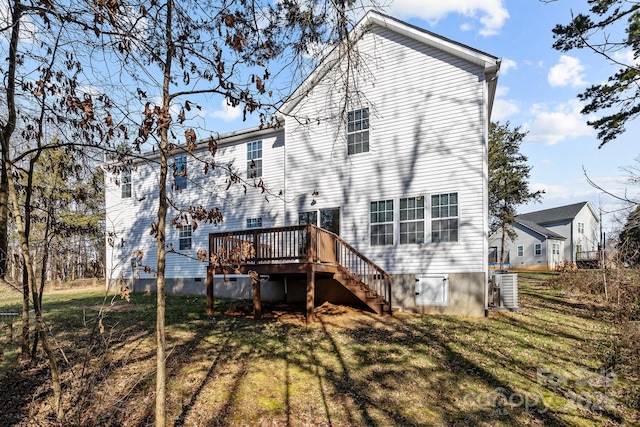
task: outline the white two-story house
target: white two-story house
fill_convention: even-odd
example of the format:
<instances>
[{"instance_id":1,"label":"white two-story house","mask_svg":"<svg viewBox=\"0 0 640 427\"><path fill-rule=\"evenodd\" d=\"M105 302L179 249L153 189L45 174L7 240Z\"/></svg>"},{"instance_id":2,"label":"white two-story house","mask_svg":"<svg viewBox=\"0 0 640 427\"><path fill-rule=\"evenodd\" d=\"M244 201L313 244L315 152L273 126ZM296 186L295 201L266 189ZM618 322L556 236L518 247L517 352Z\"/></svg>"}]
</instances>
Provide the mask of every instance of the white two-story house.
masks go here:
<instances>
[{"instance_id":1,"label":"white two-story house","mask_svg":"<svg viewBox=\"0 0 640 427\"><path fill-rule=\"evenodd\" d=\"M583 261L597 260L603 255L598 252L600 248L599 223L597 212L589 202L581 202L573 204L521 214L516 217L514 222L511 226L516 234L515 240L505 238L503 254L503 268L534 270L549 270L566 261L572 263ZM490 248L489 262L491 267L498 268L502 242L502 233L499 231L490 236L489 242Z\"/></svg>"},{"instance_id":2,"label":"white two-story house","mask_svg":"<svg viewBox=\"0 0 640 427\"><path fill-rule=\"evenodd\" d=\"M246 129L220 136L215 159L208 158L207 141L202 141L198 160L178 150L173 162L186 172L173 178L169 197L177 204L219 208L225 220L217 225L204 222L169 229L167 239L176 253L167 254L167 291L203 294L208 290L216 296L251 298L252 284L244 274L228 274L225 281L209 267L196 259L199 252L210 254L233 242L251 242L257 253L252 265L263 277L261 294L263 299L303 301L311 290L316 305L326 301L355 303L376 297L383 311L391 309L479 316L486 312L488 240L487 151L489 123L500 63L498 58L379 13L370 11L352 31L359 56L368 59L354 73L335 49L292 95L281 110L283 125L276 129ZM107 246L108 272L112 279L122 276L132 281L134 290L154 290L155 278L131 262L137 249L144 253L142 264L155 266L155 239L149 232L157 210L158 169L152 154L119 175L107 174L106 216L108 233L114 244ZM227 177L219 168L205 175L202 170L202 158L220 165L233 164L243 178L263 180L266 191L236 184L227 189ZM350 92L338 89L343 73L350 73Z\"/></svg>"}]
</instances>

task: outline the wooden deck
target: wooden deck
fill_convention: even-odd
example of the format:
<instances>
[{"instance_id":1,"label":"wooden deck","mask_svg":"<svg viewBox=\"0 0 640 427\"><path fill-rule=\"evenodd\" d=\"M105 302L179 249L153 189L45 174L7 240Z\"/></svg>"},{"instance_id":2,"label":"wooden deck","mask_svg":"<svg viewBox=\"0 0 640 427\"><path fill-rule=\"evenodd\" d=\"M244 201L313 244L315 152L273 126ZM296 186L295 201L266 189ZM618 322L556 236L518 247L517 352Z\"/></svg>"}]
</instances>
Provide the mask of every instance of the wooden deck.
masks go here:
<instances>
[{"instance_id":1,"label":"wooden deck","mask_svg":"<svg viewBox=\"0 0 640 427\"><path fill-rule=\"evenodd\" d=\"M307 286L306 299L306 321L312 321L315 302L315 280L317 275L332 278L346 288L361 301L378 314L391 313L392 277L386 272L334 233L312 225L295 226L264 229L256 229L222 233L213 233L209 235L209 244L210 262L207 275L207 313L213 314L213 274L249 274L253 281L254 299L254 316L260 318L260 275L276 276L306 275Z\"/></svg>"},{"instance_id":2,"label":"wooden deck","mask_svg":"<svg viewBox=\"0 0 640 427\"><path fill-rule=\"evenodd\" d=\"M602 262L602 255L603 255L601 251L584 251L576 253L576 264L578 268L585 269L595 269L599 268Z\"/></svg>"}]
</instances>

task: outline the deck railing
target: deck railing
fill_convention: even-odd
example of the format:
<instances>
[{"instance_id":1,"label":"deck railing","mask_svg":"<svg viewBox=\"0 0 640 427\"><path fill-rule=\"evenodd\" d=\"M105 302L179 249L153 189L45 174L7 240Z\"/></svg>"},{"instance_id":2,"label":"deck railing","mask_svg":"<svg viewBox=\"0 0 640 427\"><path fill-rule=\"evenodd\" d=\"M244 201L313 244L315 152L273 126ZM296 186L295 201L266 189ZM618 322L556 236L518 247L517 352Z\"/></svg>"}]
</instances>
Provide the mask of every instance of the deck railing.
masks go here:
<instances>
[{"instance_id":1,"label":"deck railing","mask_svg":"<svg viewBox=\"0 0 640 427\"><path fill-rule=\"evenodd\" d=\"M591 260L599 260L602 256L602 255L601 251L597 250L595 251L584 251L576 252L576 259L577 261L586 260L586 261Z\"/></svg>"},{"instance_id":2,"label":"deck railing","mask_svg":"<svg viewBox=\"0 0 640 427\"><path fill-rule=\"evenodd\" d=\"M216 257L221 265L250 265L292 263L324 263L338 266L343 274L349 275L352 279L359 280L387 302L391 302L391 276L386 272L337 235L321 228L311 225L296 226L214 233L209 235L209 243L210 253Z\"/></svg>"}]
</instances>

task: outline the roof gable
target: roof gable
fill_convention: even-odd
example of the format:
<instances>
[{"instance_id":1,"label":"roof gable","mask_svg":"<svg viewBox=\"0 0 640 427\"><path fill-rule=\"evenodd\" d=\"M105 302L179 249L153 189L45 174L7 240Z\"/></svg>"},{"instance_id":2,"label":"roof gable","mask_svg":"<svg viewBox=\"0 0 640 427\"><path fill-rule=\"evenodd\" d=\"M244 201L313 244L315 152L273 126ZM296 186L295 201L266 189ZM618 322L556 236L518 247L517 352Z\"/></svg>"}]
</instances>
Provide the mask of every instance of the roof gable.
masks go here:
<instances>
[{"instance_id":1,"label":"roof gable","mask_svg":"<svg viewBox=\"0 0 640 427\"><path fill-rule=\"evenodd\" d=\"M588 202L581 202L575 204L537 211L519 215L515 218L519 221L529 221L538 224L547 224L564 221L572 221L586 205L591 211L597 221L595 213Z\"/></svg>"},{"instance_id":2,"label":"roof gable","mask_svg":"<svg viewBox=\"0 0 640 427\"><path fill-rule=\"evenodd\" d=\"M356 25L348 34L353 43L358 41L375 26L385 28L470 62L479 66L483 67L489 88L488 99L488 110L490 115L492 109L501 59L476 49L451 40L426 30L372 10L370 10ZM332 70L345 56L336 45L316 68L290 96L279 111L289 114L298 104L328 72Z\"/></svg>"},{"instance_id":3,"label":"roof gable","mask_svg":"<svg viewBox=\"0 0 640 427\"><path fill-rule=\"evenodd\" d=\"M531 221L524 220L520 220L516 219L516 223L517 223L523 227L532 231L548 239L565 240L567 239L563 236L550 230Z\"/></svg>"}]
</instances>

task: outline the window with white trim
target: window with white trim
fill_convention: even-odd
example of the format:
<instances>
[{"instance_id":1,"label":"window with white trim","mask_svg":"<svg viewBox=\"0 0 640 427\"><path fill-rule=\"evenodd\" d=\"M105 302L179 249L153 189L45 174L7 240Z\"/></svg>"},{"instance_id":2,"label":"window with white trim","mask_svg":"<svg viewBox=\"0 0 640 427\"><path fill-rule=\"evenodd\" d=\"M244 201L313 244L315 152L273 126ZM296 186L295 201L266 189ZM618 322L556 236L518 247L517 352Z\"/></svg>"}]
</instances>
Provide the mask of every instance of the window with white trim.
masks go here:
<instances>
[{"instance_id":1,"label":"window with white trim","mask_svg":"<svg viewBox=\"0 0 640 427\"><path fill-rule=\"evenodd\" d=\"M541 244L539 243L534 245L534 255L536 256L540 256L542 251L541 250Z\"/></svg>"},{"instance_id":2,"label":"window with white trim","mask_svg":"<svg viewBox=\"0 0 640 427\"><path fill-rule=\"evenodd\" d=\"M246 221L247 228L261 228L262 226L262 218L247 218Z\"/></svg>"},{"instance_id":3,"label":"window with white trim","mask_svg":"<svg viewBox=\"0 0 640 427\"><path fill-rule=\"evenodd\" d=\"M425 236L424 207L424 197L418 196L419 197L405 198L399 199L400 243L401 244L424 243Z\"/></svg>"},{"instance_id":4,"label":"window with white trim","mask_svg":"<svg viewBox=\"0 0 640 427\"><path fill-rule=\"evenodd\" d=\"M524 255L524 246L522 245L518 245L517 248L517 256L519 257L523 257Z\"/></svg>"},{"instance_id":5,"label":"window with white trim","mask_svg":"<svg viewBox=\"0 0 640 427\"><path fill-rule=\"evenodd\" d=\"M187 156L180 156L175 159L175 168L174 173L175 181L174 181L176 189L187 189Z\"/></svg>"},{"instance_id":6,"label":"window with white trim","mask_svg":"<svg viewBox=\"0 0 640 427\"><path fill-rule=\"evenodd\" d=\"M560 244L558 243L553 243L552 246L552 254L555 255L559 255L560 253Z\"/></svg>"},{"instance_id":7,"label":"window with white trim","mask_svg":"<svg viewBox=\"0 0 640 427\"><path fill-rule=\"evenodd\" d=\"M262 176L262 141L255 141L247 143L247 178L256 178Z\"/></svg>"},{"instance_id":8,"label":"window with white trim","mask_svg":"<svg viewBox=\"0 0 640 427\"><path fill-rule=\"evenodd\" d=\"M369 151L369 108L362 108L350 111L347 114L347 140L348 154L350 155Z\"/></svg>"},{"instance_id":9,"label":"window with white trim","mask_svg":"<svg viewBox=\"0 0 640 427\"><path fill-rule=\"evenodd\" d=\"M459 227L458 216L458 193L446 193L446 194L431 195L431 210L432 242L454 242L458 241L458 231Z\"/></svg>"},{"instance_id":10,"label":"window with white trim","mask_svg":"<svg viewBox=\"0 0 640 427\"><path fill-rule=\"evenodd\" d=\"M130 198L132 195L132 177L131 170L123 170L121 173L120 186L121 184L121 198Z\"/></svg>"},{"instance_id":11,"label":"window with white trim","mask_svg":"<svg viewBox=\"0 0 640 427\"><path fill-rule=\"evenodd\" d=\"M386 200L384 201L375 201L370 203L370 241L372 246L387 245L392 245L393 243L394 224L393 209L393 200Z\"/></svg>"},{"instance_id":12,"label":"window with white trim","mask_svg":"<svg viewBox=\"0 0 640 427\"><path fill-rule=\"evenodd\" d=\"M578 233L583 234L584 232L584 223L578 221L577 226Z\"/></svg>"},{"instance_id":13,"label":"window with white trim","mask_svg":"<svg viewBox=\"0 0 640 427\"><path fill-rule=\"evenodd\" d=\"M192 248L192 225L182 225L179 229L179 250L188 250Z\"/></svg>"}]
</instances>

